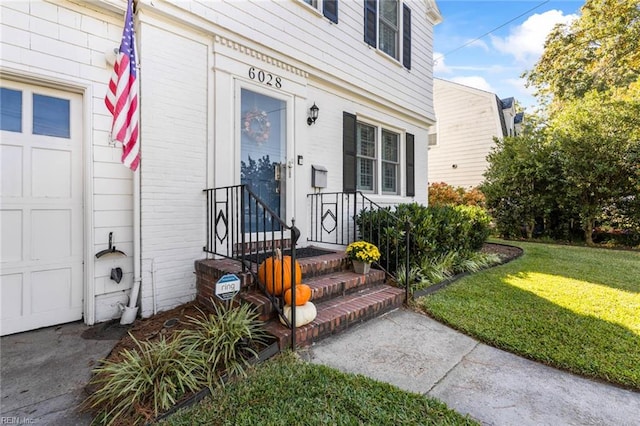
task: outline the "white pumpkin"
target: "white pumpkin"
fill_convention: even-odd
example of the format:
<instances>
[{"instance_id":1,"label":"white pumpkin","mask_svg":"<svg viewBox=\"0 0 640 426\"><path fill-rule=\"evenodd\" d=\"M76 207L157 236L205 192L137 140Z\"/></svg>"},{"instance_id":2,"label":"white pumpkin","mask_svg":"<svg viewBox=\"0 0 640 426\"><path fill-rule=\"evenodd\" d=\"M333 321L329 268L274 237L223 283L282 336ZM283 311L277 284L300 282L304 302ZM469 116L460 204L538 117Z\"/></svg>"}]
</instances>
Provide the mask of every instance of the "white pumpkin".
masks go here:
<instances>
[{"instance_id":1,"label":"white pumpkin","mask_svg":"<svg viewBox=\"0 0 640 426\"><path fill-rule=\"evenodd\" d=\"M306 304L296 307L295 315L296 322L295 326L298 327L305 325L311 322L316 318L317 314L317 310L315 306L312 302L307 302ZM283 313L287 320L291 321L291 314L292 306L286 304L283 309ZM286 326L285 322L281 317L280 319L281 323Z\"/></svg>"}]
</instances>

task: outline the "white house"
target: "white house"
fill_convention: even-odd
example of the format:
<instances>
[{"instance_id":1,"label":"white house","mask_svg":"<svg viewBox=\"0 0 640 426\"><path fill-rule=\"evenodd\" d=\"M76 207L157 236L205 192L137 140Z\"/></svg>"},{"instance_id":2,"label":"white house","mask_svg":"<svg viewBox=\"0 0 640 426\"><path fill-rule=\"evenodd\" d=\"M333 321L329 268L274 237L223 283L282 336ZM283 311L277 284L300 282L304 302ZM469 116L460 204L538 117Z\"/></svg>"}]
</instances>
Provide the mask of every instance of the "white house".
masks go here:
<instances>
[{"instance_id":1,"label":"white house","mask_svg":"<svg viewBox=\"0 0 640 426\"><path fill-rule=\"evenodd\" d=\"M140 289L140 314L145 317L195 299L194 261L203 258L207 227L204 189L241 184L242 165L269 155L269 162L283 164L278 196L281 217L288 222L294 217L303 237L307 232L307 193L361 189L373 200L384 204L411 201L426 203L428 129L436 122L432 101L432 28L441 18L434 0L280 0L274 1L136 0L135 17L139 67L141 165L135 174L120 163L121 146L110 142L111 117L103 102L113 67L109 62L122 37L126 1L19 0L1 3L1 235L2 335L82 319L88 324L118 318L136 282ZM326 187L311 187L312 165L326 170ZM317 121L307 124L312 105L319 107ZM343 141L352 138L354 152L343 152Z\"/></svg>"},{"instance_id":2,"label":"white house","mask_svg":"<svg viewBox=\"0 0 640 426\"><path fill-rule=\"evenodd\" d=\"M516 135L524 114L516 112L516 101L512 98L500 99L493 93L441 79L434 79L434 107L436 114L437 124L430 129L429 144L429 158L428 177L429 183L443 182L468 189L479 185L484 179L483 174L488 166L486 158L494 144L494 138Z\"/></svg>"}]
</instances>

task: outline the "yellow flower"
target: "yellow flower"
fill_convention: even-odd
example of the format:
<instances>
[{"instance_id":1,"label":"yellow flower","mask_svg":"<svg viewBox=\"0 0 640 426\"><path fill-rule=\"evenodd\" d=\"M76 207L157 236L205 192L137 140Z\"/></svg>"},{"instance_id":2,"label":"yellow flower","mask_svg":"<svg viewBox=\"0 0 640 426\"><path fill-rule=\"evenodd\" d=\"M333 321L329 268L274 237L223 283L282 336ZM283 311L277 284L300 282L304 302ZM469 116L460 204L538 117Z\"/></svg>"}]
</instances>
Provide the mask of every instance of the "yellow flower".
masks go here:
<instances>
[{"instance_id":1,"label":"yellow flower","mask_svg":"<svg viewBox=\"0 0 640 426\"><path fill-rule=\"evenodd\" d=\"M364 241L357 241L348 245L346 252L349 259L354 260L361 261L367 263L371 263L379 260L380 256L380 253L378 249L374 244Z\"/></svg>"}]
</instances>

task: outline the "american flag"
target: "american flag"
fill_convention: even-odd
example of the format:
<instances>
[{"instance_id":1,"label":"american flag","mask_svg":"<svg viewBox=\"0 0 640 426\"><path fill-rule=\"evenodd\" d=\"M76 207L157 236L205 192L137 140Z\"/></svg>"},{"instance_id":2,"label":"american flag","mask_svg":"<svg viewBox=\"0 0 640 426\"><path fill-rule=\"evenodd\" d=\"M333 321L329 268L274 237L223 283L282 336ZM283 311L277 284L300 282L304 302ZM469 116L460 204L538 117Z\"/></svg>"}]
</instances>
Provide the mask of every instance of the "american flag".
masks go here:
<instances>
[{"instance_id":1,"label":"american flag","mask_svg":"<svg viewBox=\"0 0 640 426\"><path fill-rule=\"evenodd\" d=\"M121 162L135 172L140 164L140 147L138 141L138 100L136 51L135 34L133 18L133 0L128 0L127 9L122 39L115 63L113 72L105 99L106 106L113 117L111 133L111 138L116 141L123 142L123 152Z\"/></svg>"}]
</instances>

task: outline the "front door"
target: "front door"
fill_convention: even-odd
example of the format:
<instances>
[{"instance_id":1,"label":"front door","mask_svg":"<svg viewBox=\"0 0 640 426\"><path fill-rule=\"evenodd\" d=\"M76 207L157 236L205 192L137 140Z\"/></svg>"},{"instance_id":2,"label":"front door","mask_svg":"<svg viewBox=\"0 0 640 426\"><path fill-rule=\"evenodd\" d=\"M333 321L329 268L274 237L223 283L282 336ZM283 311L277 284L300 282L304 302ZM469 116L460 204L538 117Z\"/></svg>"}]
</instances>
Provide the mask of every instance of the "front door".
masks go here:
<instances>
[{"instance_id":1,"label":"front door","mask_svg":"<svg viewBox=\"0 0 640 426\"><path fill-rule=\"evenodd\" d=\"M3 335L81 319L83 292L83 180L82 153L82 95L22 83L3 81L0 90L0 132L1 182L0 201L1 243L0 247L1 331Z\"/></svg>"},{"instance_id":2,"label":"front door","mask_svg":"<svg viewBox=\"0 0 640 426\"><path fill-rule=\"evenodd\" d=\"M292 172L291 167L287 163L287 104L286 100L276 98L242 87L240 96L241 132L240 175L241 183L246 185L274 212L282 219L286 221L286 204L287 182ZM255 222L248 222L253 226L244 228L251 232L279 230L279 226L273 222L260 220L256 228Z\"/></svg>"}]
</instances>

